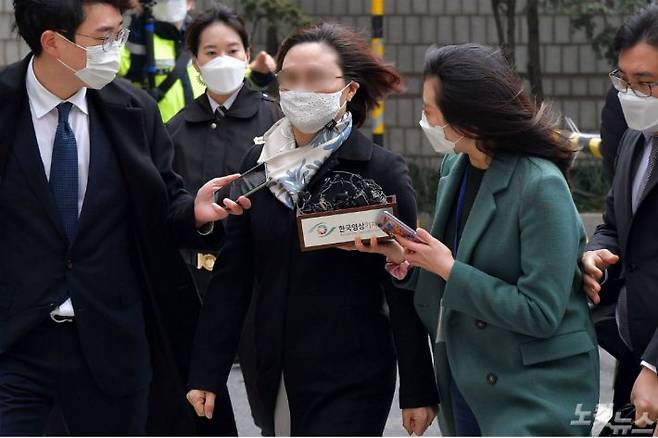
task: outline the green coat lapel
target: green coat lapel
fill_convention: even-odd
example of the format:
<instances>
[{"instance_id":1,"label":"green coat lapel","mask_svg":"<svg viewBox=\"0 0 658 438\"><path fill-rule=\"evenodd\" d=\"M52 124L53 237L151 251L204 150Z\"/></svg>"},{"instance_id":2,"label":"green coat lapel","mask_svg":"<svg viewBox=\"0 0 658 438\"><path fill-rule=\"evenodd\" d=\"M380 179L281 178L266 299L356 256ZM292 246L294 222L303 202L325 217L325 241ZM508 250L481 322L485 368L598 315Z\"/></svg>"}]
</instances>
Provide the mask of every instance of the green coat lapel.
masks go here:
<instances>
[{"instance_id":1,"label":"green coat lapel","mask_svg":"<svg viewBox=\"0 0 658 438\"><path fill-rule=\"evenodd\" d=\"M473 253L481 237L488 227L496 212L496 204L495 195L503 190L507 189L518 160L518 156L512 155L503 154L494 158L489 168L485 173L479 190L462 233L462 239L460 242L456 259L466 263L470 261Z\"/></svg>"}]
</instances>

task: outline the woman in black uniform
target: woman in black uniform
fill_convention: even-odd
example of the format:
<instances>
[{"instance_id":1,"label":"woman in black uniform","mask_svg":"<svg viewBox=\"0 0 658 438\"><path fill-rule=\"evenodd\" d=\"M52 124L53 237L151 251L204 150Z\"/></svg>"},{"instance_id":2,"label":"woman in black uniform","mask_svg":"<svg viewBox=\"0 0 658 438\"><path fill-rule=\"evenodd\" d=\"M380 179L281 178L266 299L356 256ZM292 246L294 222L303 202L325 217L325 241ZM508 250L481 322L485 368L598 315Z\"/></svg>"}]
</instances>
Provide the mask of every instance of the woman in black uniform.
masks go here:
<instances>
[{"instance_id":1,"label":"woman in black uniform","mask_svg":"<svg viewBox=\"0 0 658 438\"><path fill-rule=\"evenodd\" d=\"M174 170L182 176L188 190L193 194L208 181L218 176L238 173L243 156L254 145L254 138L263 135L282 115L277 103L261 92L248 87L247 83L262 87L275 77L272 73L268 75L249 70L247 66L250 59L248 34L241 18L232 10L219 5L200 14L190 25L187 31L187 45L193 56L193 64L200 74L200 78L207 86L207 91L173 118L167 126L175 146ZM200 299L204 296L220 247L211 250L194 248L182 251L196 284ZM216 402L218 407L216 417L211 421L199 419L200 435L237 435L230 399L225 387ZM254 417L258 423L258 408L253 405L251 369L253 365L249 358L252 343L244 342L240 352L240 360ZM250 338L251 320L250 316L245 324L245 340ZM251 80L245 81L246 75Z\"/></svg>"},{"instance_id":2,"label":"woman in black uniform","mask_svg":"<svg viewBox=\"0 0 658 438\"><path fill-rule=\"evenodd\" d=\"M175 145L174 170L183 177L189 192L195 193L204 183L217 176L237 173L243 156L254 145L254 138L260 136L282 117L278 104L261 92L249 88L244 81L250 59L248 35L241 18L234 11L222 6L216 6L200 14L190 25L187 31L187 45L193 56L193 63L200 74L200 78L207 86L207 91L173 118L167 125ZM204 295L217 252L191 251L185 256L191 267L200 295Z\"/></svg>"}]
</instances>

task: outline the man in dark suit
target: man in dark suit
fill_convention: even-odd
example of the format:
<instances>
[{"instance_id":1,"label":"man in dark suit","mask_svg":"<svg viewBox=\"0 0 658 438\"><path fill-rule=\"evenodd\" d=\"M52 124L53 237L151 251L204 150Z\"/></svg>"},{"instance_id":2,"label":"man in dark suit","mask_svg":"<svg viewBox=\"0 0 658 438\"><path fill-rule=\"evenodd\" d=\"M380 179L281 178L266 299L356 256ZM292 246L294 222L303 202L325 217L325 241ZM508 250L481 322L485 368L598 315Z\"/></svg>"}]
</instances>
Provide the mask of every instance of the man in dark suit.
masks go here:
<instances>
[{"instance_id":1,"label":"man in dark suit","mask_svg":"<svg viewBox=\"0 0 658 438\"><path fill-rule=\"evenodd\" d=\"M598 227L582 259L585 274L584 283L586 291L595 304L614 303L618 330L624 345L631 352L638 372L630 398L636 409L636 417L640 425L658 420L658 376L655 369L658 364L658 226L658 128L658 6L650 6L627 20L617 33L615 47L619 54L618 69L610 74L629 128L620 141L615 174L611 190L606 202L603 224Z\"/></svg>"},{"instance_id":2,"label":"man in dark suit","mask_svg":"<svg viewBox=\"0 0 658 438\"><path fill-rule=\"evenodd\" d=\"M122 13L130 5L128 0L14 0L16 26L33 52L25 60L0 71L0 124L3 128L0 147L0 435L41 435L54 404L60 408L69 432L75 435L141 435L147 432L147 412L155 406L163 413L149 433L193 433L192 411L186 408L181 377L187 374L189 341L192 337L198 302L175 244L206 244L216 236L204 237L197 230L218 219L241 212L241 206L227 201L225 210L212 202L213 192L236 176L212 180L199 191L196 200L184 190L181 179L171 170L173 149L153 100L116 78L119 51L127 36L122 29Z\"/></svg>"}]
</instances>

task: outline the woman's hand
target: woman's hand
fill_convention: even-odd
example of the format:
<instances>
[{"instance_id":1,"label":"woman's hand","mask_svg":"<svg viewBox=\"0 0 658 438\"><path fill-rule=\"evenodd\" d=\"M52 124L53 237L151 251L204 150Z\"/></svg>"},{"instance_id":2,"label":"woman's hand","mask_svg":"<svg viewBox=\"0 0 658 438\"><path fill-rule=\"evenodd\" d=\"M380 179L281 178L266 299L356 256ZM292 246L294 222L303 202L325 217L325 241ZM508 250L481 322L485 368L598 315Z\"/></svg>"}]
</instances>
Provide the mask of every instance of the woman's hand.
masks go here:
<instances>
[{"instance_id":1,"label":"woman's hand","mask_svg":"<svg viewBox=\"0 0 658 438\"><path fill-rule=\"evenodd\" d=\"M223 200L224 208L215 203L214 196L215 192L239 178L240 174L235 174L228 176L214 179L205 184L198 192L195 199L194 208L196 227L200 228L206 224L224 219L230 215L241 215L246 210L251 208L251 202L245 197L240 197L237 203L227 199Z\"/></svg>"},{"instance_id":2,"label":"woman's hand","mask_svg":"<svg viewBox=\"0 0 658 438\"><path fill-rule=\"evenodd\" d=\"M394 240L380 242L374 237L369 238L367 246L360 237L356 237L354 242L354 246L357 251L365 253L370 253L384 255L390 263L400 264L405 261L404 248Z\"/></svg>"},{"instance_id":3,"label":"woman's hand","mask_svg":"<svg viewBox=\"0 0 658 438\"><path fill-rule=\"evenodd\" d=\"M402 413L403 421L403 426L410 435L414 434L418 436L422 436L435 419L438 413L438 406L428 406L430 407L425 407L409 409L403 409Z\"/></svg>"},{"instance_id":4,"label":"woman's hand","mask_svg":"<svg viewBox=\"0 0 658 438\"><path fill-rule=\"evenodd\" d=\"M416 236L420 242L416 242L396 236L396 240L405 250L405 257L412 267L419 267L429 272L434 273L447 281L454 264L454 259L450 249L424 229L418 227Z\"/></svg>"}]
</instances>

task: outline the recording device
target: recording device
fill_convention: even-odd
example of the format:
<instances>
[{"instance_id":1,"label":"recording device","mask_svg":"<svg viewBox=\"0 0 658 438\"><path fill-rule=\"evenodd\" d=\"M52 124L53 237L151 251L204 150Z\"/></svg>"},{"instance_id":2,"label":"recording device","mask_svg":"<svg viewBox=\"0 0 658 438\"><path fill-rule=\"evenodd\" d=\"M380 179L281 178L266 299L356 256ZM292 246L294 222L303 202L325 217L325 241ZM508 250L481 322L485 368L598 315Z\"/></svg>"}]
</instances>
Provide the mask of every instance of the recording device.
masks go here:
<instances>
[{"instance_id":1,"label":"recording device","mask_svg":"<svg viewBox=\"0 0 658 438\"><path fill-rule=\"evenodd\" d=\"M380 229L392 237L398 236L416 242L420 242L415 231L388 211L383 211L377 218L376 222Z\"/></svg>"},{"instance_id":2,"label":"recording device","mask_svg":"<svg viewBox=\"0 0 658 438\"><path fill-rule=\"evenodd\" d=\"M218 205L223 206L223 199L228 198L235 202L242 196L248 197L269 185L270 181L267 175L265 163L262 163L243 173L239 178L215 192L215 201Z\"/></svg>"}]
</instances>

